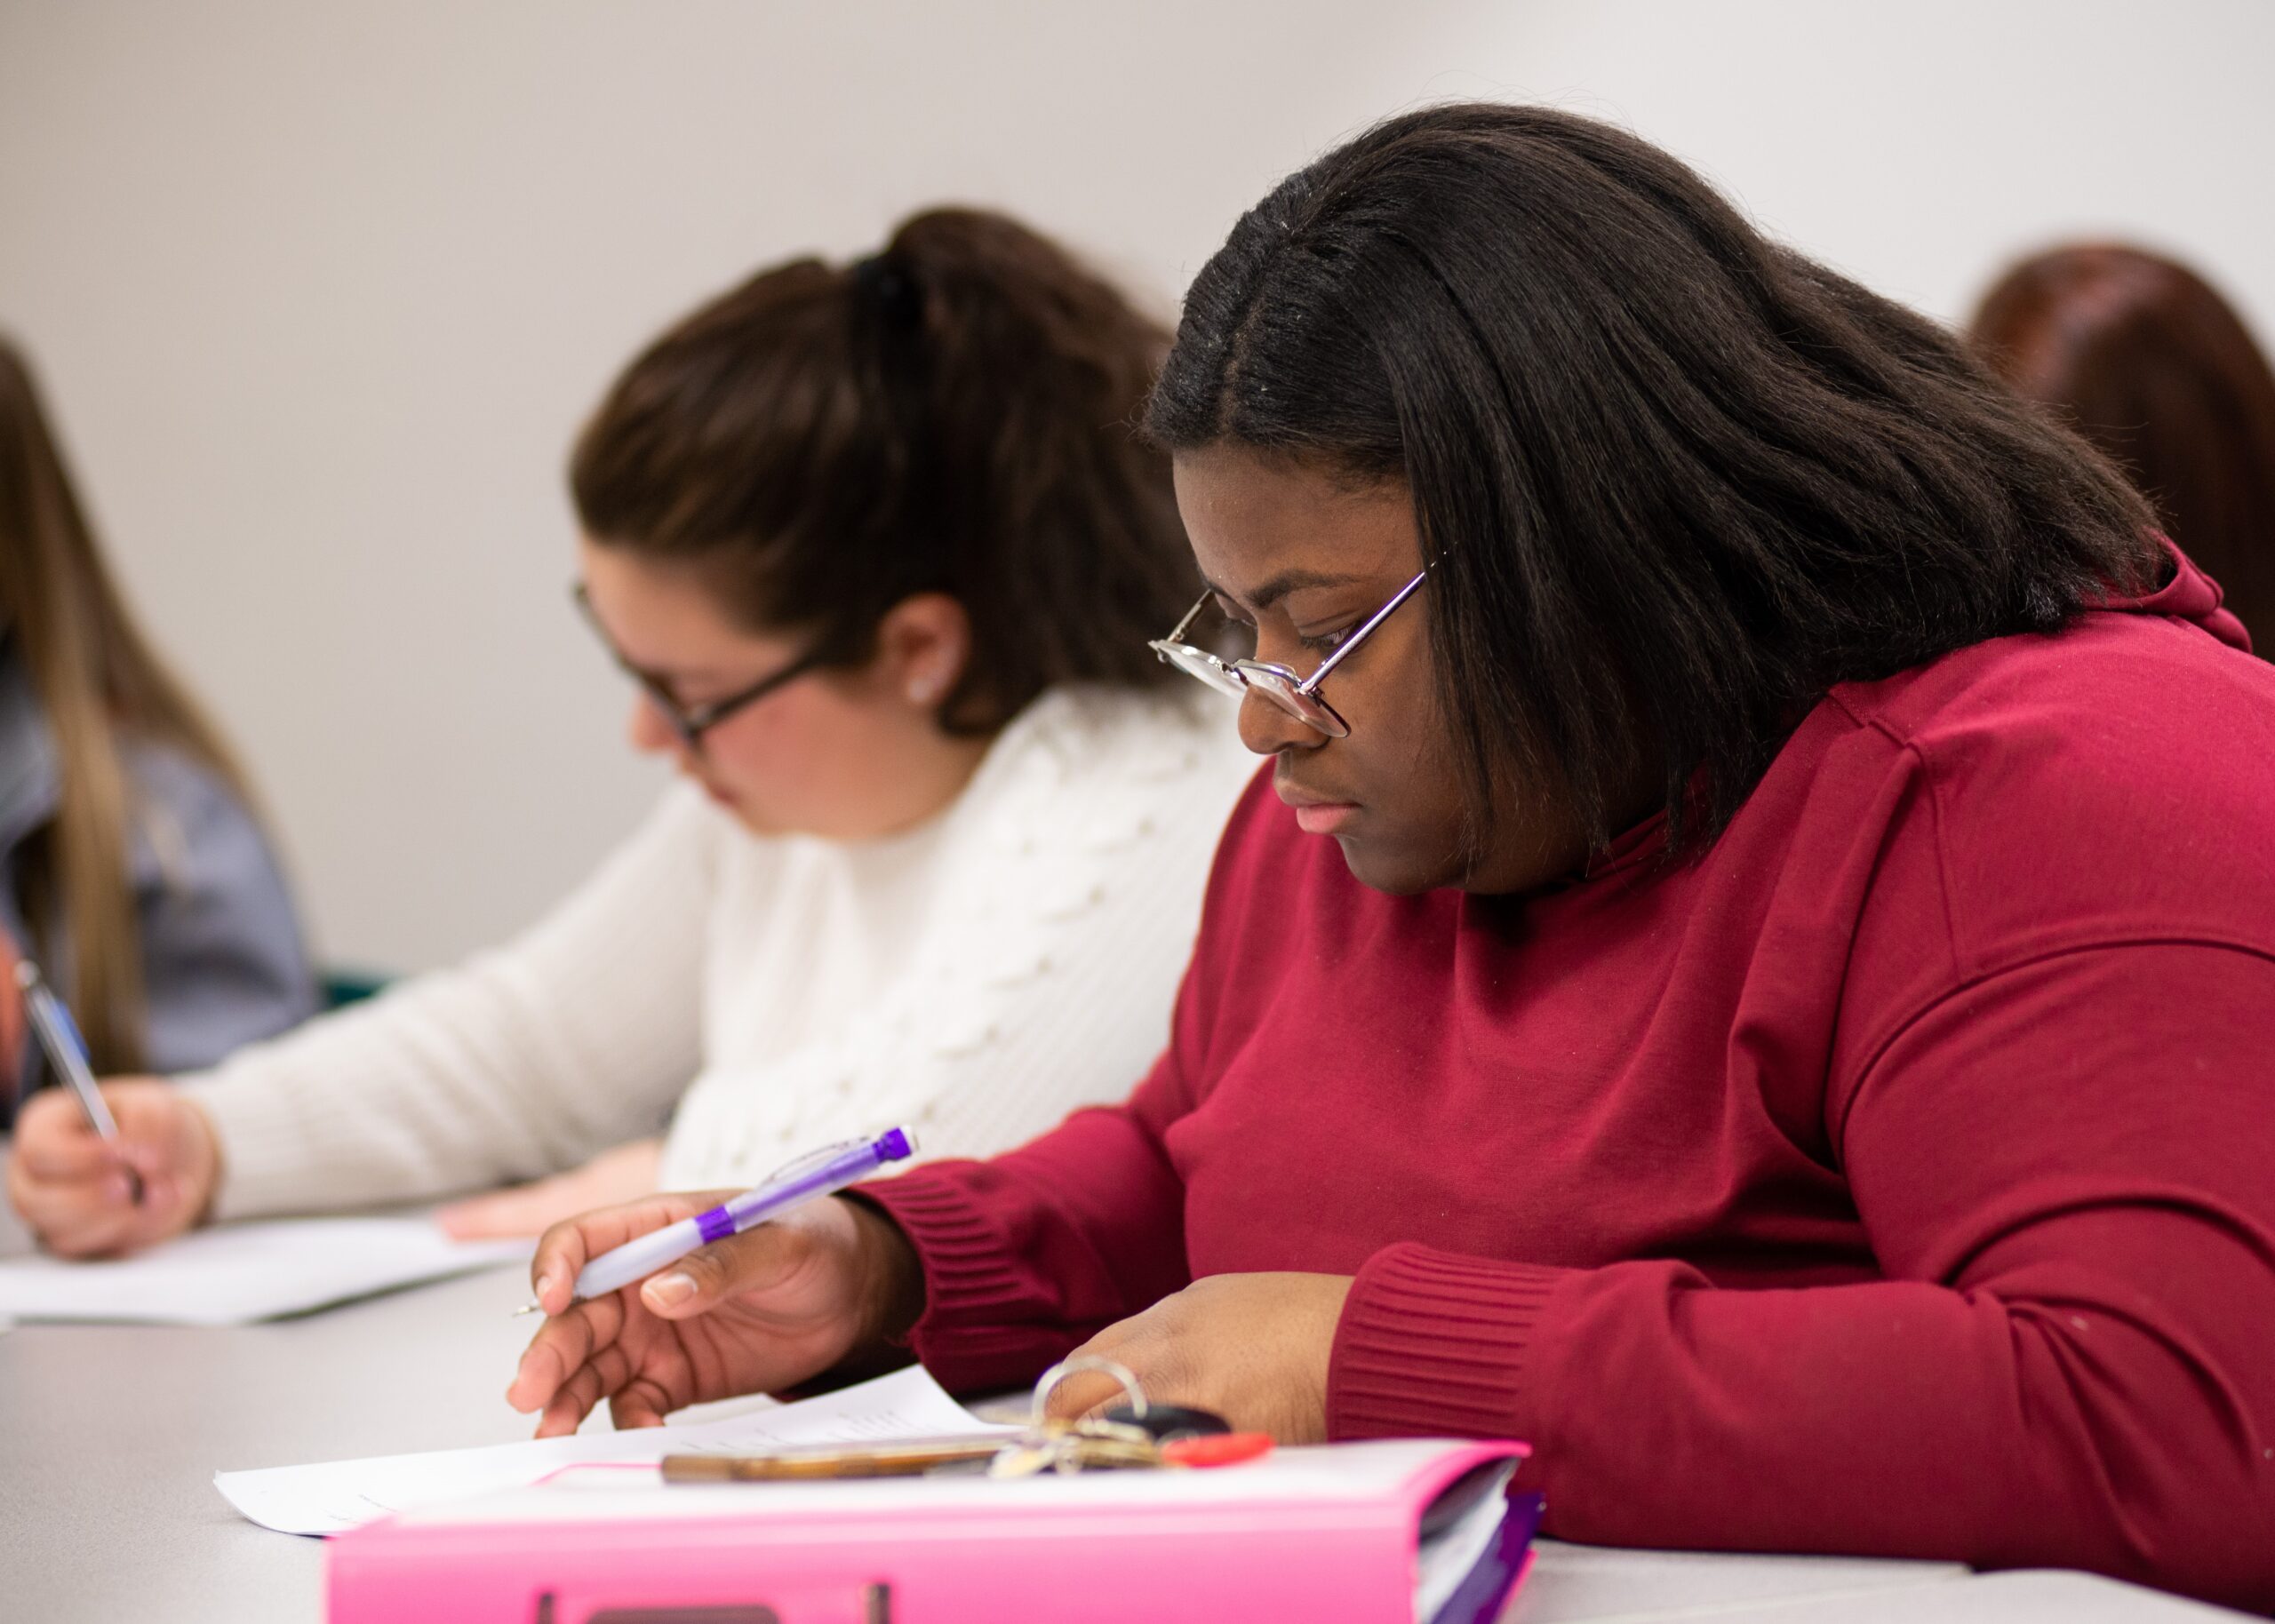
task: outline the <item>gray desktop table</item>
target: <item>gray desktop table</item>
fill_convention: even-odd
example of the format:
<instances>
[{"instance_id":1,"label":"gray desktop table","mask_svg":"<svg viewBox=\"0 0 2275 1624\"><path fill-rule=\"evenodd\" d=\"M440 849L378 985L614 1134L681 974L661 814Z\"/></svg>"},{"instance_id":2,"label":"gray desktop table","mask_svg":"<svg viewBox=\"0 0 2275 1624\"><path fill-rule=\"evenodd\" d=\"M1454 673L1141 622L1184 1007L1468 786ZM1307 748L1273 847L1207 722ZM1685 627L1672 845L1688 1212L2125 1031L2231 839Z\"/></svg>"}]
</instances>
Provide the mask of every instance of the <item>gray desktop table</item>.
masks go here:
<instances>
[{"instance_id":1,"label":"gray desktop table","mask_svg":"<svg viewBox=\"0 0 2275 1624\"><path fill-rule=\"evenodd\" d=\"M0 1619L50 1621L165 1620L188 1624L310 1624L322 1617L323 1544L260 1529L240 1519L210 1484L213 1471L515 1440L530 1429L501 1399L530 1324L507 1316L527 1292L517 1270L494 1270L280 1323L230 1329L25 1325L0 1333ZM2061 1620L2063 1624L2152 1624L2239 1617L2102 1580L2066 1573L1975 1575L1951 1564L1611 1550L1547 1542L1504 1624L1759 1618L1778 1624L1893 1624L1899 1620ZM12 1217L0 1217L0 1256L27 1245Z\"/></svg>"}]
</instances>

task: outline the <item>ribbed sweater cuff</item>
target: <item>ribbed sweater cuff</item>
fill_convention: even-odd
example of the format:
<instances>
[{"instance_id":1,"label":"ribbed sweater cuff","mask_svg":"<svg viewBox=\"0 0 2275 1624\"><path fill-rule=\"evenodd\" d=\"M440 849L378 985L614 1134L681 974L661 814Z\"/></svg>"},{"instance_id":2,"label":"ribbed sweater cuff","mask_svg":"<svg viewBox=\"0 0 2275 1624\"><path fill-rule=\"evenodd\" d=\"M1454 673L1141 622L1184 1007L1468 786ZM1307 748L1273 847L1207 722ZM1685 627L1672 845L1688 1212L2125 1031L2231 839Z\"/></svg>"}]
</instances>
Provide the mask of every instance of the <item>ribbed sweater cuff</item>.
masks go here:
<instances>
[{"instance_id":1,"label":"ribbed sweater cuff","mask_svg":"<svg viewBox=\"0 0 2275 1624\"><path fill-rule=\"evenodd\" d=\"M1445 1436L1525 1439L1541 1409L1537 1383L1527 1380L1536 1364L1534 1341L1557 1286L1582 1271L1483 1260L1403 1243L1376 1253L1361 1268L1345 1301L1331 1351L1327 1400L1329 1438Z\"/></svg>"},{"instance_id":2,"label":"ribbed sweater cuff","mask_svg":"<svg viewBox=\"0 0 2275 1624\"><path fill-rule=\"evenodd\" d=\"M926 1289L926 1308L906 1339L919 1359L950 1390L971 1390L1026 1379L1063 1350L1057 1337L1035 1324L1041 1310L1033 1281L954 1175L953 1164L938 1164L849 1191L883 1211L907 1236L918 1255Z\"/></svg>"},{"instance_id":3,"label":"ribbed sweater cuff","mask_svg":"<svg viewBox=\"0 0 2275 1624\"><path fill-rule=\"evenodd\" d=\"M920 1337L929 1325L974 1318L996 1318L1014 1311L1023 1296L1021 1274L1009 1255L1001 1235L946 1169L919 1167L898 1178L861 1185L857 1193L886 1213L909 1238L920 1258L926 1291L926 1309L913 1334Z\"/></svg>"},{"instance_id":4,"label":"ribbed sweater cuff","mask_svg":"<svg viewBox=\"0 0 2275 1624\"><path fill-rule=\"evenodd\" d=\"M177 1080L186 1094L203 1108L214 1129L221 1158L222 1180L209 1215L216 1220L230 1220L322 1208L355 1197L335 1189L328 1200L322 1174L330 1150L296 1089L277 1086L241 1065L221 1072L187 1076Z\"/></svg>"}]
</instances>

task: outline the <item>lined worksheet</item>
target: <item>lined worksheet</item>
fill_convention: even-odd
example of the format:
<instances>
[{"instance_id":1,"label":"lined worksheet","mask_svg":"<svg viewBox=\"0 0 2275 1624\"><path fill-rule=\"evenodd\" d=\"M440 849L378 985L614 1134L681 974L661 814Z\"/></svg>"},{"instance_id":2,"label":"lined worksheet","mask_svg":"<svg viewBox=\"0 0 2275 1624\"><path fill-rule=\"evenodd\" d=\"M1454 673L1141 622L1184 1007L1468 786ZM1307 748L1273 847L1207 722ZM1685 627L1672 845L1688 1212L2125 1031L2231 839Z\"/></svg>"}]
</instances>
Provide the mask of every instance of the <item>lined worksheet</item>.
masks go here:
<instances>
[{"instance_id":1,"label":"lined worksheet","mask_svg":"<svg viewBox=\"0 0 2275 1624\"><path fill-rule=\"evenodd\" d=\"M243 1516L264 1527L297 1535L339 1533L400 1510L531 1484L568 1467L614 1463L654 1464L666 1454L923 1437L1005 1434L1017 1430L983 1421L949 1397L922 1367L912 1366L864 1383L794 1403L764 1405L724 1419L620 1432L596 1432L507 1445L250 1470L216 1472L214 1485Z\"/></svg>"}]
</instances>

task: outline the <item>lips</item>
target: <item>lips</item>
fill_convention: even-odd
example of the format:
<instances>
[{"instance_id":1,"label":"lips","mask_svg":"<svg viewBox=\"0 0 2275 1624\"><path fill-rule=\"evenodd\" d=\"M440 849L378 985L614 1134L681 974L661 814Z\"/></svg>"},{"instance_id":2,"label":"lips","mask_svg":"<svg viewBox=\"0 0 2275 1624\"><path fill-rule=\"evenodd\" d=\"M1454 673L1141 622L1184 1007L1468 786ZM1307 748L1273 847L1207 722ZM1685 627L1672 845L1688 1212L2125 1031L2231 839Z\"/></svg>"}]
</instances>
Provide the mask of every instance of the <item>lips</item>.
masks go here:
<instances>
[{"instance_id":1,"label":"lips","mask_svg":"<svg viewBox=\"0 0 2275 1624\"><path fill-rule=\"evenodd\" d=\"M1358 804L1338 800L1275 779L1274 790L1282 801L1295 810L1297 825L1306 832L1319 834L1335 834L1361 812Z\"/></svg>"}]
</instances>

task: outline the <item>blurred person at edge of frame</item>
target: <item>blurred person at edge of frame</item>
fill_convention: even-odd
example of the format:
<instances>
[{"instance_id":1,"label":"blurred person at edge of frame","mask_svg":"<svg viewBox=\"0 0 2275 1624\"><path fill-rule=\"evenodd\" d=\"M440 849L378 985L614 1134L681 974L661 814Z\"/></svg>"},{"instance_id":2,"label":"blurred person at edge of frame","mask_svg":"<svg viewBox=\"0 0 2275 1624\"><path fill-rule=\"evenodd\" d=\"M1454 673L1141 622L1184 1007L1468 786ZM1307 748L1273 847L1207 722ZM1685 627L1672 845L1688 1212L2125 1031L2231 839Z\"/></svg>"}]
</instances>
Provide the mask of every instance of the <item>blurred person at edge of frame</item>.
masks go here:
<instances>
[{"instance_id":1,"label":"blurred person at edge of frame","mask_svg":"<svg viewBox=\"0 0 2275 1624\"><path fill-rule=\"evenodd\" d=\"M313 1012L318 996L289 893L243 772L216 727L154 649L111 577L24 354L0 338L0 1127L11 1121L20 1096L52 1078L26 1029L15 974L19 955L29 953L73 1011L97 1070L191 1069L290 1027Z\"/></svg>"},{"instance_id":2,"label":"blurred person at edge of frame","mask_svg":"<svg viewBox=\"0 0 2275 1624\"><path fill-rule=\"evenodd\" d=\"M2021 393L2047 406L2119 466L2147 497L2170 535L2223 589L2224 606L2242 622L2262 657L2275 657L2275 370L2235 309L2196 272L2169 259L2119 243L2083 243L2043 251L2013 267L1985 293L1970 325L1969 338L1995 370Z\"/></svg>"}]
</instances>

